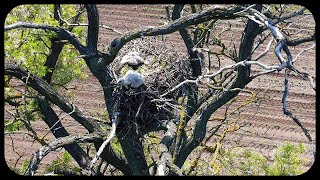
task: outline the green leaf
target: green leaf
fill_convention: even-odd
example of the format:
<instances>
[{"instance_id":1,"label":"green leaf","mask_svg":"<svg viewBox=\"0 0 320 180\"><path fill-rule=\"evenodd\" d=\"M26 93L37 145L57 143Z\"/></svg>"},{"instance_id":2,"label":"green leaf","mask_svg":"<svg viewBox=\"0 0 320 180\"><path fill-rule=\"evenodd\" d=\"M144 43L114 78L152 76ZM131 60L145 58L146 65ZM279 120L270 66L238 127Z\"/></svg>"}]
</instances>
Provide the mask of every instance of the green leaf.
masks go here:
<instances>
[{"instance_id":1,"label":"green leaf","mask_svg":"<svg viewBox=\"0 0 320 180\"><path fill-rule=\"evenodd\" d=\"M14 121L10 121L6 124L8 125L5 125L5 131L12 132L20 130L23 126L24 128L24 123L20 121L12 122Z\"/></svg>"}]
</instances>

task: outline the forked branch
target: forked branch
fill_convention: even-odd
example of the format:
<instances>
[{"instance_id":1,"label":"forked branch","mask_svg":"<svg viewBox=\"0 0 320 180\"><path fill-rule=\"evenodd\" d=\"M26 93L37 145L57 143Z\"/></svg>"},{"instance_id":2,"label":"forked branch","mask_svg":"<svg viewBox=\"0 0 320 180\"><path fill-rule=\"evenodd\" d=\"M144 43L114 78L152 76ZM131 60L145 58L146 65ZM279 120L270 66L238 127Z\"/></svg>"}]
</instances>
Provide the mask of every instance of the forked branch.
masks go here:
<instances>
[{"instance_id":1,"label":"forked branch","mask_svg":"<svg viewBox=\"0 0 320 180\"><path fill-rule=\"evenodd\" d=\"M79 143L94 142L99 140L100 138L101 140L101 135L97 134L98 133L94 133L92 134L82 135L70 136L59 138L48 144L39 149L33 156L24 175L29 175L33 176L38 168L38 166L43 158L49 153L52 151L53 151L60 147L64 147L66 145L74 143Z\"/></svg>"}]
</instances>

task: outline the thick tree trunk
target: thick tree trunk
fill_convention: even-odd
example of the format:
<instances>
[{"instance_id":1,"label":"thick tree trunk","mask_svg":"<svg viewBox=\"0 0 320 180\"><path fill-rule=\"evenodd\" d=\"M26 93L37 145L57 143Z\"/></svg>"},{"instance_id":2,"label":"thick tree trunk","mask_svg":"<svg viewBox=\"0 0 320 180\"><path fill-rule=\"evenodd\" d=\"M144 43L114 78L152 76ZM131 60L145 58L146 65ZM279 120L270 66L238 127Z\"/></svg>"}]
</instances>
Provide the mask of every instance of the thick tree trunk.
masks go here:
<instances>
[{"instance_id":1,"label":"thick tree trunk","mask_svg":"<svg viewBox=\"0 0 320 180\"><path fill-rule=\"evenodd\" d=\"M143 146L140 139L139 134L133 131L134 128L130 129L125 129L117 133L117 136L123 151L128 163L129 167L132 172L132 175L138 176L145 175L149 175L149 171L145 156L143 149Z\"/></svg>"}]
</instances>

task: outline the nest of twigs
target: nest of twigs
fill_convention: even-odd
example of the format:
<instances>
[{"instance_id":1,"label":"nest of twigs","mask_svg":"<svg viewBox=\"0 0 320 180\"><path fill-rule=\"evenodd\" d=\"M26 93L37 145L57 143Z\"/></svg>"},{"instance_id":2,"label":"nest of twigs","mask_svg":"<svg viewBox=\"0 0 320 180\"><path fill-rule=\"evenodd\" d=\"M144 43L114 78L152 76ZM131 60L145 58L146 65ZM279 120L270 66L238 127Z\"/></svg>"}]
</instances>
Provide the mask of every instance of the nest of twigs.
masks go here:
<instances>
[{"instance_id":1,"label":"nest of twigs","mask_svg":"<svg viewBox=\"0 0 320 180\"><path fill-rule=\"evenodd\" d=\"M127 44L119 54L111 66L119 78L125 73L120 71L122 67L119 66L119 62L121 58L130 51L138 51L141 57L149 60L150 64L144 65L138 71L144 76L144 85L138 88L128 88L119 84L115 83L115 90L112 97L119 101L120 121L117 128L133 128L137 131L144 131L158 123L169 120L175 117L176 109L178 109L178 98L181 97L182 89L178 89L170 93L165 96L161 96L177 85L181 82L191 77L191 73L189 63L186 56L177 52L173 46L162 40L157 37L140 39Z\"/></svg>"}]
</instances>

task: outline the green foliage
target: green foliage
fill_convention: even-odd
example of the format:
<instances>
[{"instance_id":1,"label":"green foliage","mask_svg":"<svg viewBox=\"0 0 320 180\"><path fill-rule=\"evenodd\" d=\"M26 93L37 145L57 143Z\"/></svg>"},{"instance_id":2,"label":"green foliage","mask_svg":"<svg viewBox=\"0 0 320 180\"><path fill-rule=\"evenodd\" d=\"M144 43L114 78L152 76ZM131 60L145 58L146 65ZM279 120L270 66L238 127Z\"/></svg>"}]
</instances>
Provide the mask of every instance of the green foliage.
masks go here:
<instances>
[{"instance_id":1,"label":"green foliage","mask_svg":"<svg viewBox=\"0 0 320 180\"><path fill-rule=\"evenodd\" d=\"M72 156L66 151L64 151L61 158L59 158L55 160L53 160L51 164L47 164L46 167L45 171L48 173L49 172L54 172L54 170L59 169L59 170L70 171L77 173L81 171L81 168L77 167L72 164Z\"/></svg>"},{"instance_id":2,"label":"green foliage","mask_svg":"<svg viewBox=\"0 0 320 180\"><path fill-rule=\"evenodd\" d=\"M288 142L286 142L277 149L274 156L274 163L269 166L265 167L266 175L278 175L276 176L285 175L298 175L303 173L304 172L302 168L303 164L305 163L305 159L301 156L305 151L306 153L306 147L301 144L301 143L297 146L292 145Z\"/></svg>"},{"instance_id":3,"label":"green foliage","mask_svg":"<svg viewBox=\"0 0 320 180\"><path fill-rule=\"evenodd\" d=\"M24 105L18 107L18 109L21 113L22 116L24 120L30 121L34 121L36 118L35 113L33 113L34 111L38 106L37 101L33 99L29 99L31 100L25 102L25 104L22 104Z\"/></svg>"},{"instance_id":4,"label":"green foliage","mask_svg":"<svg viewBox=\"0 0 320 180\"><path fill-rule=\"evenodd\" d=\"M33 29L16 29L5 32L4 38L5 42L4 46L5 50L5 59L12 61L18 64L27 69L31 72L41 77L46 73L46 68L43 66L46 60L46 55L49 53L50 37L57 35L53 33L41 30ZM30 22L40 24L45 24L55 26L59 23L49 16L53 11L53 5L20 5L11 10L11 11L6 18L5 25L9 25L20 21L23 22Z\"/></svg>"},{"instance_id":5,"label":"green foliage","mask_svg":"<svg viewBox=\"0 0 320 180\"><path fill-rule=\"evenodd\" d=\"M6 84L7 87L4 88L4 97L6 98L11 97L16 95L16 93L15 93L13 88L9 83L8 86ZM4 77L7 78L7 76Z\"/></svg>"},{"instance_id":6,"label":"green foliage","mask_svg":"<svg viewBox=\"0 0 320 180\"><path fill-rule=\"evenodd\" d=\"M273 156L269 159L262 154L248 148L239 147L235 147L230 149L222 148L220 149L218 158L215 160L213 160L213 155L204 154L198 159L197 164L193 164L195 159L190 159L185 162L182 168L185 172L189 172L188 176L189 175L216 175L249 176L259 176L263 175L270 176L288 176L299 175L305 172L305 169L303 169L304 164L306 160L303 155L306 153L306 147L301 144L297 145L293 145L288 142L285 142L278 147L274 152ZM189 170L192 165L194 168L190 173ZM196 154L200 154L199 150Z\"/></svg>"},{"instance_id":7,"label":"green foliage","mask_svg":"<svg viewBox=\"0 0 320 180\"><path fill-rule=\"evenodd\" d=\"M65 45L65 46L61 53L59 57L59 61L57 62L56 69L54 72L52 80L53 84L58 84L62 85L66 84L70 82L75 78L82 79L84 79L86 76L85 70L86 66L85 62L76 57L80 55L78 51L73 51L73 47L70 45Z\"/></svg>"},{"instance_id":8,"label":"green foliage","mask_svg":"<svg viewBox=\"0 0 320 180\"><path fill-rule=\"evenodd\" d=\"M229 167L232 175L264 175L264 168L267 167L267 159L262 155L251 150L247 149L236 148L226 153L226 155L229 163L235 165L234 167Z\"/></svg>"},{"instance_id":9,"label":"green foliage","mask_svg":"<svg viewBox=\"0 0 320 180\"><path fill-rule=\"evenodd\" d=\"M4 37L5 60L15 63L28 70L32 73L40 77L44 76L48 70L44 65L50 52L51 42L51 38L57 37L57 33L38 29L14 29L9 31L5 32ZM77 57L80 54L71 45L67 44L63 49L59 57L58 63L53 78L54 84L64 85L64 84L68 83L75 78L79 78L82 79L86 77L85 67L85 62ZM53 18L54 5L34 4L28 5L21 5L13 9L6 17L5 25L9 25L20 21L23 22L28 22L59 27L59 22ZM62 13L62 17L67 21L77 14L77 5L61 5ZM84 27L75 27L72 31L76 37L86 37L86 31ZM79 22L84 22L86 17L82 14L80 17ZM80 42L85 43L85 38L79 38Z\"/></svg>"},{"instance_id":10,"label":"green foliage","mask_svg":"<svg viewBox=\"0 0 320 180\"><path fill-rule=\"evenodd\" d=\"M273 176L296 175L301 175L304 171L302 168L305 161L304 157L302 156L306 151L306 147L301 144L295 146L287 142L283 143L276 149L272 159L275 159L272 161L268 161L268 159L261 154L253 151L249 149L240 148L236 148L229 150L223 151L222 155L219 159L220 163L219 164L223 166L224 170L228 171L233 175L264 175Z\"/></svg>"},{"instance_id":11,"label":"green foliage","mask_svg":"<svg viewBox=\"0 0 320 180\"><path fill-rule=\"evenodd\" d=\"M22 165L20 172L20 174L24 174L26 171L30 162L30 160L29 159L25 159Z\"/></svg>"},{"instance_id":12,"label":"green foliage","mask_svg":"<svg viewBox=\"0 0 320 180\"><path fill-rule=\"evenodd\" d=\"M7 122L5 125L5 131L13 132L19 130L23 127L24 127L24 123L20 121L12 121L14 120Z\"/></svg>"},{"instance_id":13,"label":"green foliage","mask_svg":"<svg viewBox=\"0 0 320 180\"><path fill-rule=\"evenodd\" d=\"M28 167L30 160L29 159L25 159L22 164L22 165L20 169L18 168L14 168L13 171L18 174L23 175L26 171Z\"/></svg>"},{"instance_id":14,"label":"green foliage","mask_svg":"<svg viewBox=\"0 0 320 180\"><path fill-rule=\"evenodd\" d=\"M41 78L45 76L49 70L46 66L44 66L51 52L52 40L57 39L57 33L51 31L47 31L39 29L23 28L18 28L4 32L4 47L5 61L16 64L22 68L26 69L31 73ZM74 47L67 43L66 42L58 58L57 64L53 73L51 85L60 85L52 87L56 89L76 79L82 79L86 78L86 65L84 61L78 57L79 53ZM26 5L21 5L16 7L9 12L5 20L5 25L10 25L19 22L26 22L57 27L69 28L65 25L60 26L60 24L54 17L54 5L38 4L28 4ZM24 92L18 92L14 90L14 85L10 84L9 77L5 75L5 98L15 97L20 96L19 100L21 105L15 110L21 119L21 120L32 121L39 118L39 112L34 111L39 107L32 98L37 96L37 92L28 87L26 88ZM79 5L73 5L63 4L61 7L62 18L67 21L70 21L78 13ZM86 27L74 27L71 32L77 37L86 37ZM20 121L16 121L5 128L5 130L12 131L19 130L24 124ZM78 23L85 22L86 18L85 14L83 12L79 18ZM85 43L85 38L79 38L80 42ZM72 99L72 94L69 93L69 98ZM11 123L6 120L6 124Z\"/></svg>"},{"instance_id":15,"label":"green foliage","mask_svg":"<svg viewBox=\"0 0 320 180\"><path fill-rule=\"evenodd\" d=\"M16 119L5 119L5 131L10 132L12 132L20 130L25 125L22 121L28 122L33 121L35 121L38 117L39 119L39 113L36 111L35 110L37 107L38 106L35 100L33 99L30 100L25 102L20 106L18 106L16 110L19 112L19 117Z\"/></svg>"}]
</instances>

